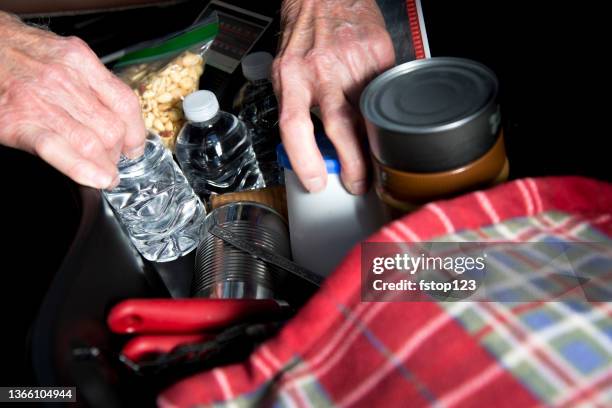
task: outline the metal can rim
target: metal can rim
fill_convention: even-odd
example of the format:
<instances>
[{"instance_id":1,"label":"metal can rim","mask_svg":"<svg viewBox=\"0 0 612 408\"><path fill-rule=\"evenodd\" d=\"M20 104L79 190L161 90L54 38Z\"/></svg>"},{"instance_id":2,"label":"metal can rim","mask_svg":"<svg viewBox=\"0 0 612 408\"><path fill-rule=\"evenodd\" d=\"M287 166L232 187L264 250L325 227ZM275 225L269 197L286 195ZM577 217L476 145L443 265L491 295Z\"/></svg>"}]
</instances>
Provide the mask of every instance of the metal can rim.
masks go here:
<instances>
[{"instance_id":1,"label":"metal can rim","mask_svg":"<svg viewBox=\"0 0 612 408\"><path fill-rule=\"evenodd\" d=\"M490 108L491 105L496 103L497 96L499 88L499 83L497 77L493 71L482 63L468 59L453 57L433 57L431 58L411 61L394 67L384 72L371 81L366 87L362 93L360 99L360 108L362 113L367 121L380 128L400 133L418 135L422 135L443 132L459 128L479 117ZM383 84L402 74L415 71L421 69L425 66L435 66L448 63L463 66L477 67L488 75L492 81L494 88L490 98L485 101L481 107L469 115L461 119L438 125L414 126L395 123L382 118L369 102L377 93Z\"/></svg>"},{"instance_id":2,"label":"metal can rim","mask_svg":"<svg viewBox=\"0 0 612 408\"><path fill-rule=\"evenodd\" d=\"M287 226L287 223L284 218L279 212L272 208L264 204L252 201L244 201L235 201L224 204L211 210L206 216L206 222L208 222L209 217L218 210L224 209L227 210L226 206L227 207L232 207L241 205L246 206L250 206L257 207L261 209L266 210L270 212L279 217L285 226Z\"/></svg>"}]
</instances>

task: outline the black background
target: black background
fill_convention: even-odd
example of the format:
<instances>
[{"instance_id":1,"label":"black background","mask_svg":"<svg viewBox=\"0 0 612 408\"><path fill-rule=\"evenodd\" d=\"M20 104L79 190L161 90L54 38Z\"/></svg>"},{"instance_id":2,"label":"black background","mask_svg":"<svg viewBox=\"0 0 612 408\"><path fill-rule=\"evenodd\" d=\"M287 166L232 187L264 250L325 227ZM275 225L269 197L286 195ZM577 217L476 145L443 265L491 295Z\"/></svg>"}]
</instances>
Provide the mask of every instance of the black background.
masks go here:
<instances>
[{"instance_id":1,"label":"black background","mask_svg":"<svg viewBox=\"0 0 612 408\"><path fill-rule=\"evenodd\" d=\"M483 62L496 72L500 80L500 99L513 178L552 175L581 175L610 180L609 144L606 139L605 115L608 80L598 69L602 68L604 51L602 25L597 19L597 11L589 4L538 2L481 1L444 2L424 0L423 6L433 56L447 55L462 56Z\"/></svg>"}]
</instances>

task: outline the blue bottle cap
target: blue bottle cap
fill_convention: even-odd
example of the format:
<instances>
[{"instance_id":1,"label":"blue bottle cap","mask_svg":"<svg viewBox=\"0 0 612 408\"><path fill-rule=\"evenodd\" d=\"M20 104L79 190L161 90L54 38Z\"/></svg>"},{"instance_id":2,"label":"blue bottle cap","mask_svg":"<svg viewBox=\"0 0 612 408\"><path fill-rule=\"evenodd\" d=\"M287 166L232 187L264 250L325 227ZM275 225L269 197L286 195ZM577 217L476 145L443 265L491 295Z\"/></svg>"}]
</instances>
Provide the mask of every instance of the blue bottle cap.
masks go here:
<instances>
[{"instance_id":1,"label":"blue bottle cap","mask_svg":"<svg viewBox=\"0 0 612 408\"><path fill-rule=\"evenodd\" d=\"M318 147L325 162L328 175L329 174L339 174L341 169L340 163L335 148L331 142L323 132L320 132L315 135L315 139ZM285 149L282 143L278 145L276 150L277 154L277 159L280 166L287 169L292 170L292 167Z\"/></svg>"}]
</instances>

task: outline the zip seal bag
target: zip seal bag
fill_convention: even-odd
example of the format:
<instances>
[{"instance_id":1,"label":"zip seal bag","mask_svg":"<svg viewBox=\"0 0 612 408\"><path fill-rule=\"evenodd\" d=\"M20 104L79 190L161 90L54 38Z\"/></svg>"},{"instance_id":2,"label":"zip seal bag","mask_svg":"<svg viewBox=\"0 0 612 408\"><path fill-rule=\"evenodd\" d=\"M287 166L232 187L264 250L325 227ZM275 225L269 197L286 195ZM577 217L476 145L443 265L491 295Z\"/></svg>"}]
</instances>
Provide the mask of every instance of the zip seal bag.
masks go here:
<instances>
[{"instance_id":1,"label":"zip seal bag","mask_svg":"<svg viewBox=\"0 0 612 408\"><path fill-rule=\"evenodd\" d=\"M103 58L103 63L117 58L112 71L133 89L139 99L146 128L159 135L167 148L174 150L176 138L185 122L182 107L183 98L198 89L200 78L204 70L206 55L219 30L218 15L212 12L209 16L184 30L159 39L142 43Z\"/></svg>"}]
</instances>

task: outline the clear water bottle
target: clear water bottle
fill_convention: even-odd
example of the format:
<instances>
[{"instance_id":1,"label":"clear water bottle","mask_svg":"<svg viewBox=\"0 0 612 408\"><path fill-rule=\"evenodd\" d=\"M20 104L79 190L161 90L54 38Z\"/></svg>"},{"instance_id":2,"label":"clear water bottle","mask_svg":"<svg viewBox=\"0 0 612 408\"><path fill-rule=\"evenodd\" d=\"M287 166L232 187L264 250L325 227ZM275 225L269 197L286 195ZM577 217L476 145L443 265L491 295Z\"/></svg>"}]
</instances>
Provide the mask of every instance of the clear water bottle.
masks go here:
<instances>
[{"instance_id":1,"label":"clear water bottle","mask_svg":"<svg viewBox=\"0 0 612 408\"><path fill-rule=\"evenodd\" d=\"M239 113L248 105L262 99L269 95L274 95L272 85L269 79L271 66L273 60L273 56L266 52L255 52L244 57L241 64L243 74L247 81L241 88L234 98L233 105L233 111Z\"/></svg>"},{"instance_id":2,"label":"clear water bottle","mask_svg":"<svg viewBox=\"0 0 612 408\"><path fill-rule=\"evenodd\" d=\"M281 184L282 174L276 159L276 147L280 142L280 136L278 126L278 103L269 79L271 66L273 59L271 54L264 52L258 52L247 55L242 62L242 70L245 77L248 81L240 90L234 100L234 109L238 115L251 129L253 145L266 185Z\"/></svg>"},{"instance_id":3,"label":"clear water bottle","mask_svg":"<svg viewBox=\"0 0 612 408\"><path fill-rule=\"evenodd\" d=\"M132 242L143 257L150 261L159 262L171 261L190 252L198 246L201 229L204 224L205 208L188 183L180 169L174 161L170 152L165 148L157 135L150 133L147 137L144 154L140 157L132 160L122 157L118 164L120 181L119 185L113 189L104 191L104 195L127 232Z\"/></svg>"},{"instance_id":4,"label":"clear water bottle","mask_svg":"<svg viewBox=\"0 0 612 408\"><path fill-rule=\"evenodd\" d=\"M181 131L177 139L175 152L182 169L195 191L202 199L207 201L213 193L219 194L260 188L265 186L251 142L251 136L245 124L234 115L220 110L216 96L212 92L204 90L195 92L187 96L183 103L183 109L188 122Z\"/></svg>"}]
</instances>

